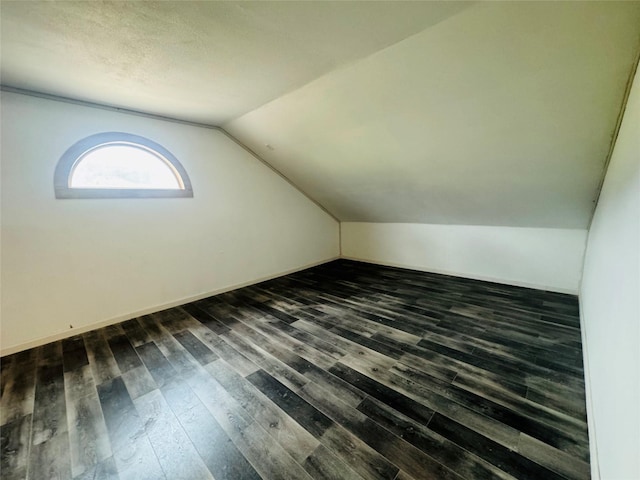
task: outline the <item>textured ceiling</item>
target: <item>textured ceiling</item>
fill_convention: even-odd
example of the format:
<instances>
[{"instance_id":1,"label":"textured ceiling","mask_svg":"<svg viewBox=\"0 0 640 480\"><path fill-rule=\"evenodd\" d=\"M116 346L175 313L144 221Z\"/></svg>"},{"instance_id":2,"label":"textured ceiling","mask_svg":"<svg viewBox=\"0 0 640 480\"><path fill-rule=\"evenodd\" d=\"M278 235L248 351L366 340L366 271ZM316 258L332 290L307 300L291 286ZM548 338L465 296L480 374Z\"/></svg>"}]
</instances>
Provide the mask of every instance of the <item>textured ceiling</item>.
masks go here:
<instances>
[{"instance_id":1,"label":"textured ceiling","mask_svg":"<svg viewBox=\"0 0 640 480\"><path fill-rule=\"evenodd\" d=\"M178 118L223 126L341 220L356 221L466 224L582 228L587 227L626 86L640 46L640 2L205 2L115 3L93 2L1 2L2 84Z\"/></svg>"},{"instance_id":2,"label":"textured ceiling","mask_svg":"<svg viewBox=\"0 0 640 480\"><path fill-rule=\"evenodd\" d=\"M100 2L96 1L58 2L3 1L1 5L2 84L203 123L218 124L251 110L332 70L373 53L422 30L467 7L469 3L378 2L364 4L356 2L224 2L220 1Z\"/></svg>"}]
</instances>

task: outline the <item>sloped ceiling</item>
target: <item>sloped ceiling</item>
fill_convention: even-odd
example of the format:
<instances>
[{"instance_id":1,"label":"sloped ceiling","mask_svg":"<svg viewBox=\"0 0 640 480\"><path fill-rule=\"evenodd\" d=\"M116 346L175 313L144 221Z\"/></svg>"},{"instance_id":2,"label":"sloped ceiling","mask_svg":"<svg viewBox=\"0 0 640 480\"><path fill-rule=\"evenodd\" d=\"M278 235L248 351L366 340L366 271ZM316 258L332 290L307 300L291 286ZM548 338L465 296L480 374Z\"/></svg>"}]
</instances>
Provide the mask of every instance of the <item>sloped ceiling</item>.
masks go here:
<instances>
[{"instance_id":1,"label":"sloped ceiling","mask_svg":"<svg viewBox=\"0 0 640 480\"><path fill-rule=\"evenodd\" d=\"M219 125L243 142L342 221L433 223L579 228L587 227L629 77L640 47L640 2L158 2L105 3L91 2L2 2L2 84L188 120Z\"/></svg>"},{"instance_id":2,"label":"sloped ceiling","mask_svg":"<svg viewBox=\"0 0 640 480\"><path fill-rule=\"evenodd\" d=\"M341 66L357 60L421 31L467 7L468 3L377 2L368 4L345 2L327 2L121 1L33 2L3 0L1 4L2 84L214 125L218 125L256 108Z\"/></svg>"}]
</instances>

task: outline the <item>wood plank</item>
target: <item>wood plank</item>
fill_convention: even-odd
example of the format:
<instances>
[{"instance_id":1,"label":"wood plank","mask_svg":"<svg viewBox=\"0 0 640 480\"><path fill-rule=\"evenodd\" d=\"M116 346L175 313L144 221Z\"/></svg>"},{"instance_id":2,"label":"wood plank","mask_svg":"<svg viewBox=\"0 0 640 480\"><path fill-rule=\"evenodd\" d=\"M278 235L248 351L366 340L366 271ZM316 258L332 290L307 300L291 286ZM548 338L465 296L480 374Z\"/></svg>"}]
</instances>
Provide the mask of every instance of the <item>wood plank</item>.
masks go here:
<instances>
[{"instance_id":1,"label":"wood plank","mask_svg":"<svg viewBox=\"0 0 640 480\"><path fill-rule=\"evenodd\" d=\"M164 479L165 477L147 436L143 425L121 377L117 377L97 386L100 401L118 473L121 479Z\"/></svg>"},{"instance_id":2,"label":"wood plank","mask_svg":"<svg viewBox=\"0 0 640 480\"><path fill-rule=\"evenodd\" d=\"M323 433L319 440L328 450L339 458L352 469L365 479L376 480L390 480L395 478L398 472L398 468L356 436L341 426L334 424Z\"/></svg>"},{"instance_id":3,"label":"wood plank","mask_svg":"<svg viewBox=\"0 0 640 480\"><path fill-rule=\"evenodd\" d=\"M297 390L306 384L308 380L301 374L281 361L271 355L251 341L249 341L242 335L231 332L224 335L223 338L264 370L292 389Z\"/></svg>"},{"instance_id":4,"label":"wood plank","mask_svg":"<svg viewBox=\"0 0 640 480\"><path fill-rule=\"evenodd\" d=\"M65 372L71 371L89 364L87 354L82 336L78 335L62 340L63 358L64 373Z\"/></svg>"},{"instance_id":5,"label":"wood plank","mask_svg":"<svg viewBox=\"0 0 640 480\"><path fill-rule=\"evenodd\" d=\"M548 391L540 391L530 387L527 389L526 398L531 401L571 416L579 420L585 424L587 420L586 411L586 399L578 395L568 395L567 392L547 390Z\"/></svg>"},{"instance_id":6,"label":"wood plank","mask_svg":"<svg viewBox=\"0 0 640 480\"><path fill-rule=\"evenodd\" d=\"M436 412L428 428L439 434L468 451L477 455L481 455L484 459L507 473L511 474L522 480L537 479L561 480L562 476L516 453L480 434Z\"/></svg>"},{"instance_id":7,"label":"wood plank","mask_svg":"<svg viewBox=\"0 0 640 480\"><path fill-rule=\"evenodd\" d=\"M114 458L110 457L75 477L74 480L120 480Z\"/></svg>"},{"instance_id":8,"label":"wood plank","mask_svg":"<svg viewBox=\"0 0 640 480\"><path fill-rule=\"evenodd\" d=\"M8 423L4 424L0 430L1 441L0 466L0 470L3 479L22 479L26 478L30 447L31 418L31 414L18 418Z\"/></svg>"},{"instance_id":9,"label":"wood plank","mask_svg":"<svg viewBox=\"0 0 640 480\"><path fill-rule=\"evenodd\" d=\"M217 480L252 479L258 479L259 476L251 465L244 457L220 425L206 408L187 383L178 379L176 379L162 388L162 393L168 404L174 413L208 469Z\"/></svg>"},{"instance_id":10,"label":"wood plank","mask_svg":"<svg viewBox=\"0 0 640 480\"><path fill-rule=\"evenodd\" d=\"M177 324L173 324L166 321L163 324L159 319L162 317L158 314L142 317L141 322L149 333L149 335L158 348L161 353L178 375L185 377L191 375L197 371L200 366L198 362L173 335L183 331L186 324L190 323L192 319L184 314L184 312L180 311L176 314L164 314L167 318L176 320ZM194 319L193 322L197 324Z\"/></svg>"},{"instance_id":11,"label":"wood plank","mask_svg":"<svg viewBox=\"0 0 640 480\"><path fill-rule=\"evenodd\" d=\"M67 421L69 432L69 451L71 458L71 470L74 477L95 469L98 464L110 457L112 453L100 404L90 365L85 365L79 368L73 369L64 373L64 380Z\"/></svg>"},{"instance_id":12,"label":"wood plank","mask_svg":"<svg viewBox=\"0 0 640 480\"><path fill-rule=\"evenodd\" d=\"M111 335L108 339L108 343L121 373L123 374L133 369L142 365L142 362L126 335L120 334L116 335Z\"/></svg>"},{"instance_id":13,"label":"wood plank","mask_svg":"<svg viewBox=\"0 0 640 480\"><path fill-rule=\"evenodd\" d=\"M148 343L152 340L149 332L142 327L137 318L123 322L122 324L121 324L124 330L127 337L134 348L144 344Z\"/></svg>"},{"instance_id":14,"label":"wood plank","mask_svg":"<svg viewBox=\"0 0 640 480\"><path fill-rule=\"evenodd\" d=\"M259 370L246 378L272 401L310 433L316 437L320 437L333 423L331 420L283 384L263 370Z\"/></svg>"},{"instance_id":15,"label":"wood plank","mask_svg":"<svg viewBox=\"0 0 640 480\"><path fill-rule=\"evenodd\" d=\"M83 367L64 373L64 385L65 397L68 402L96 392L96 387L90 364Z\"/></svg>"},{"instance_id":16,"label":"wood plank","mask_svg":"<svg viewBox=\"0 0 640 480\"><path fill-rule=\"evenodd\" d=\"M230 345L221 337L210 331L205 328L200 328L196 329L192 328L191 332L203 342L209 346L219 357L223 359L242 375L245 376L257 371L260 367Z\"/></svg>"},{"instance_id":17,"label":"wood plank","mask_svg":"<svg viewBox=\"0 0 640 480\"><path fill-rule=\"evenodd\" d=\"M169 407L159 390L154 390L134 400L134 404L142 422L145 427L145 431L166 477L173 480L214 479L177 419Z\"/></svg>"},{"instance_id":18,"label":"wood plank","mask_svg":"<svg viewBox=\"0 0 640 480\"><path fill-rule=\"evenodd\" d=\"M173 335L191 355L203 365L205 365L219 358L216 354L188 330L182 331Z\"/></svg>"},{"instance_id":19,"label":"wood plank","mask_svg":"<svg viewBox=\"0 0 640 480\"><path fill-rule=\"evenodd\" d=\"M141 364L141 366L133 368L124 373L121 377L126 386L129 394L132 399L135 399L159 387L145 366Z\"/></svg>"},{"instance_id":20,"label":"wood plank","mask_svg":"<svg viewBox=\"0 0 640 480\"><path fill-rule=\"evenodd\" d=\"M3 371L2 396L0 402L0 425L4 426L8 423L23 417L32 413L34 406L36 378L36 369L37 349L31 349L26 351L17 353L11 356L10 360L6 360L7 364ZM3 366L6 359L2 359Z\"/></svg>"},{"instance_id":21,"label":"wood plank","mask_svg":"<svg viewBox=\"0 0 640 480\"><path fill-rule=\"evenodd\" d=\"M46 440L40 443L32 445L30 451L28 471L29 478L40 479L62 480L71 478L69 447L67 432L65 431Z\"/></svg>"},{"instance_id":22,"label":"wood plank","mask_svg":"<svg viewBox=\"0 0 640 480\"><path fill-rule=\"evenodd\" d=\"M340 459L321 444L305 459L303 466L308 473L315 479L320 480L363 480L363 478L350 468L345 462Z\"/></svg>"},{"instance_id":23,"label":"wood plank","mask_svg":"<svg viewBox=\"0 0 640 480\"><path fill-rule=\"evenodd\" d=\"M270 440L269 435L260 427L251 418L227 392L221 385L208 375L204 375L190 379L190 385L200 400L220 425L239 450L261 476L266 478L281 479L298 478L302 480L311 478L293 458L278 444Z\"/></svg>"},{"instance_id":24,"label":"wood plank","mask_svg":"<svg viewBox=\"0 0 640 480\"><path fill-rule=\"evenodd\" d=\"M36 386L32 422L32 447L41 444L59 435L66 435L67 430L67 424L61 344L58 342L40 347L40 357L38 363ZM54 442L55 448L59 446L61 442ZM68 448L64 448L65 454L68 455ZM41 455L45 456L49 454L43 451Z\"/></svg>"},{"instance_id":25,"label":"wood plank","mask_svg":"<svg viewBox=\"0 0 640 480\"><path fill-rule=\"evenodd\" d=\"M91 366L94 379L97 385L113 379L120 375L120 371L107 342L103 330L96 330L83 335L88 358Z\"/></svg>"},{"instance_id":26,"label":"wood plank","mask_svg":"<svg viewBox=\"0 0 640 480\"><path fill-rule=\"evenodd\" d=\"M330 369L330 372L341 378L371 396L388 405L392 406L397 410L423 425L427 425L435 411L406 396L352 369L345 365L339 363Z\"/></svg>"},{"instance_id":27,"label":"wood plank","mask_svg":"<svg viewBox=\"0 0 640 480\"><path fill-rule=\"evenodd\" d=\"M482 381L476 382L477 388L466 390L432 377L421 375L419 386L422 393L426 389L436 393L473 411L498 421L517 430L543 440L557 448L568 451L582 457L588 454L588 445L583 441L586 436L586 425L581 422L563 414L535 404L519 397L497 390L487 393L487 389L483 388ZM407 383L409 389L412 384L416 377L414 375ZM411 369L407 366L406 371Z\"/></svg>"},{"instance_id":28,"label":"wood plank","mask_svg":"<svg viewBox=\"0 0 640 480\"><path fill-rule=\"evenodd\" d=\"M358 410L406 441L465 478L481 480L497 478L508 479L514 478L452 442L398 412L389 406L368 397L358 406Z\"/></svg>"},{"instance_id":29,"label":"wood plank","mask_svg":"<svg viewBox=\"0 0 640 480\"><path fill-rule=\"evenodd\" d=\"M303 374L312 381L320 386L326 391L347 404L353 406L357 406L367 395L362 391L336 376L320 368L309 368Z\"/></svg>"},{"instance_id":30,"label":"wood plank","mask_svg":"<svg viewBox=\"0 0 640 480\"><path fill-rule=\"evenodd\" d=\"M2 478L54 478L213 478L219 479L306 478L390 479L451 478L482 479L544 478L587 479L590 473L579 315L576 297L453 277L340 260L255 285L96 330L3 358L1 364Z\"/></svg>"},{"instance_id":31,"label":"wood plank","mask_svg":"<svg viewBox=\"0 0 640 480\"><path fill-rule=\"evenodd\" d=\"M215 318L214 316L200 308L194 302L183 306L182 309L205 326L218 335L227 333L230 329Z\"/></svg>"},{"instance_id":32,"label":"wood plank","mask_svg":"<svg viewBox=\"0 0 640 480\"><path fill-rule=\"evenodd\" d=\"M154 342L149 342L136 347L136 351L142 360L145 366L158 386L160 387L172 379L177 373L176 371Z\"/></svg>"},{"instance_id":33,"label":"wood plank","mask_svg":"<svg viewBox=\"0 0 640 480\"><path fill-rule=\"evenodd\" d=\"M518 452L527 458L567 478L576 480L590 478L590 467L588 463L550 446L546 443L522 433L521 432L518 448Z\"/></svg>"},{"instance_id":34,"label":"wood plank","mask_svg":"<svg viewBox=\"0 0 640 480\"><path fill-rule=\"evenodd\" d=\"M296 329L290 327L289 325L278 320L270 321L265 318L256 319L246 318L242 322L259 332L269 339L271 348L267 351L289 365L288 361L292 354L307 361L326 369L333 365L336 359L315 348L311 345L303 342L294 337ZM274 322L286 331L283 331L273 326ZM290 365L295 369L295 366Z\"/></svg>"},{"instance_id":35,"label":"wood plank","mask_svg":"<svg viewBox=\"0 0 640 480\"><path fill-rule=\"evenodd\" d=\"M301 396L336 422L351 432L380 454L393 461L394 465L412 475L436 478L461 480L462 478L444 465L373 421L361 412L333 397L317 385L309 382L300 392Z\"/></svg>"},{"instance_id":36,"label":"wood plank","mask_svg":"<svg viewBox=\"0 0 640 480\"><path fill-rule=\"evenodd\" d=\"M306 457L317 448L318 442L315 438L282 410L274 405L268 398L247 380L232 370L227 364L221 360L206 366L207 371L211 374L260 426L292 456L298 463L303 463Z\"/></svg>"}]
</instances>

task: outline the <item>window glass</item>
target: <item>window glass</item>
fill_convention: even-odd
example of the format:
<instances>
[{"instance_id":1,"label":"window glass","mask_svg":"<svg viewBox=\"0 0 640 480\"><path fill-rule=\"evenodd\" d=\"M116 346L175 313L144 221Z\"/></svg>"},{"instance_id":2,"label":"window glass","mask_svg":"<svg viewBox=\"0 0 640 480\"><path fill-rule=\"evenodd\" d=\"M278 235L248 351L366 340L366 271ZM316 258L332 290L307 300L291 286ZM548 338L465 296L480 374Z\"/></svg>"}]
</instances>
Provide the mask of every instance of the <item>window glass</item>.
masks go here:
<instances>
[{"instance_id":1,"label":"window glass","mask_svg":"<svg viewBox=\"0 0 640 480\"><path fill-rule=\"evenodd\" d=\"M74 188L135 188L178 189L182 188L181 183L169 163L151 151L135 146L123 144L106 144L98 147L88 152L80 158L70 174L69 187Z\"/></svg>"}]
</instances>

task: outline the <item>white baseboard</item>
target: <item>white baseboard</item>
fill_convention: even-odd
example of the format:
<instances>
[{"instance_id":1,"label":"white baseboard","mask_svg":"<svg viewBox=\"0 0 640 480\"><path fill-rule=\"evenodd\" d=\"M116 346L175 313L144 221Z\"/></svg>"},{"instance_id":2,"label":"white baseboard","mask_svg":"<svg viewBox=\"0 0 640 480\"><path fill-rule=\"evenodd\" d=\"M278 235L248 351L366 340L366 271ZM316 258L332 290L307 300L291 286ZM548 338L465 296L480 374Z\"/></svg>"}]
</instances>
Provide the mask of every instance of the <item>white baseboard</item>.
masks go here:
<instances>
[{"instance_id":1,"label":"white baseboard","mask_svg":"<svg viewBox=\"0 0 640 480\"><path fill-rule=\"evenodd\" d=\"M378 261L350 256L341 255L341 259L351 260L379 265L406 269L425 272L478 280L502 284L522 287L567 294L575 295L579 294L577 290L559 288L547 285L543 285L517 281L509 280L487 276L477 275L470 275L465 273L429 268L419 266L389 262Z\"/></svg>"},{"instance_id":2,"label":"white baseboard","mask_svg":"<svg viewBox=\"0 0 640 480\"><path fill-rule=\"evenodd\" d=\"M259 283L310 268L339 259L339 255L327 259L291 269L271 275L232 285L208 292L203 293L173 301L168 303L151 307L128 314L115 317L102 321L71 329L52 335L36 339L32 341L4 348L0 352L0 357L13 354L22 351L73 336L91 331L134 318L153 313L226 292Z\"/></svg>"},{"instance_id":3,"label":"white baseboard","mask_svg":"<svg viewBox=\"0 0 640 480\"><path fill-rule=\"evenodd\" d=\"M582 349L585 387L586 407L588 430L590 457L591 480L600 480L601 476L599 466L595 422L591 392L590 371L586 330L586 326L584 322L584 311L582 307L582 300L579 296L580 324Z\"/></svg>"}]
</instances>

